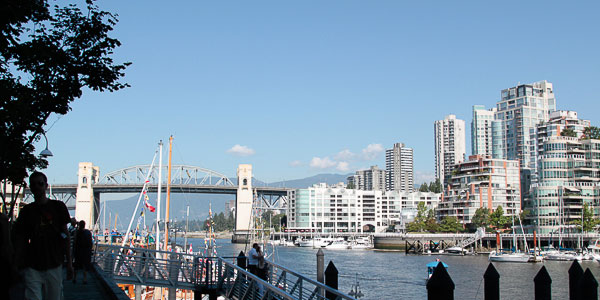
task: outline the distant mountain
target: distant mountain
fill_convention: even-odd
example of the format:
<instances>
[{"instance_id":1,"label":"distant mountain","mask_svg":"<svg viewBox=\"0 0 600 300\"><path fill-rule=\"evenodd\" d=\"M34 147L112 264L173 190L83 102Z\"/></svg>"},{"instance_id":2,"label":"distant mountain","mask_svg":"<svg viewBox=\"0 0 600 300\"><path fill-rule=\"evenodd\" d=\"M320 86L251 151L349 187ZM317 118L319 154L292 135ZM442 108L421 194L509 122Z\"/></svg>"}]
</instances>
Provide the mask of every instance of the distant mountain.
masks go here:
<instances>
[{"instance_id":1,"label":"distant mountain","mask_svg":"<svg viewBox=\"0 0 600 300\"><path fill-rule=\"evenodd\" d=\"M320 174L305 178L269 183L268 186L275 187L303 188L307 188L315 184L320 183L326 183L330 185L339 183L340 181L345 183L348 176L352 175L352 173L349 174Z\"/></svg>"},{"instance_id":2,"label":"distant mountain","mask_svg":"<svg viewBox=\"0 0 600 300\"><path fill-rule=\"evenodd\" d=\"M228 195L181 193L172 193L170 204L170 219L184 220L186 216L186 207L188 203L190 207L190 220L201 219L207 219L210 202L212 205L213 214L224 212L226 200L227 201L236 199L235 195ZM253 178L252 183L253 186L285 187L290 188L307 188L315 184L324 182L330 185L342 182L346 182L346 178L351 174L319 174L310 177L292 180L269 183ZM119 214L117 220L118 228L127 228L139 197L139 194L122 200L106 201L106 222L109 223L109 217L111 217L111 224L114 223L115 214ZM155 222L156 213L152 213L146 210L146 225L149 226ZM156 195L150 195L150 203L156 207ZM142 199L135 218L139 218L141 208L144 204ZM163 208L162 215L164 215L164 207L166 199L166 195L162 194L162 198ZM210 182L215 183L220 179L212 177ZM229 179L235 184L237 184L237 178L234 177ZM101 223L104 215L102 212L100 218ZM133 227L137 226L135 221Z\"/></svg>"}]
</instances>

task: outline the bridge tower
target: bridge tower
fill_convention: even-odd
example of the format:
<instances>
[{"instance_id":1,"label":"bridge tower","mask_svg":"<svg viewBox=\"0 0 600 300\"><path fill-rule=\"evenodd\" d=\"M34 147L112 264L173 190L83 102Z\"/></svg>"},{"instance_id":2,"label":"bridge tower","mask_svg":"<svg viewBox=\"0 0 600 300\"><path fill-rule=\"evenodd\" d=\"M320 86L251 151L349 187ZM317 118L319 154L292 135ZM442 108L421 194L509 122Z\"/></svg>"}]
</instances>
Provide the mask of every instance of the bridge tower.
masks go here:
<instances>
[{"instance_id":1,"label":"bridge tower","mask_svg":"<svg viewBox=\"0 0 600 300\"><path fill-rule=\"evenodd\" d=\"M248 164L240 164L237 170L238 186L236 198L235 221L235 230L232 239L232 243L244 243L247 241L249 232L251 228L251 219L253 198L252 185L252 165Z\"/></svg>"},{"instance_id":2,"label":"bridge tower","mask_svg":"<svg viewBox=\"0 0 600 300\"><path fill-rule=\"evenodd\" d=\"M99 167L94 165L90 162L79 162L78 178L78 182L76 194L76 198L75 217L77 221L84 220L88 229L94 229L96 225L96 220L98 219L100 203L100 194L93 191L93 185L99 182Z\"/></svg>"}]
</instances>

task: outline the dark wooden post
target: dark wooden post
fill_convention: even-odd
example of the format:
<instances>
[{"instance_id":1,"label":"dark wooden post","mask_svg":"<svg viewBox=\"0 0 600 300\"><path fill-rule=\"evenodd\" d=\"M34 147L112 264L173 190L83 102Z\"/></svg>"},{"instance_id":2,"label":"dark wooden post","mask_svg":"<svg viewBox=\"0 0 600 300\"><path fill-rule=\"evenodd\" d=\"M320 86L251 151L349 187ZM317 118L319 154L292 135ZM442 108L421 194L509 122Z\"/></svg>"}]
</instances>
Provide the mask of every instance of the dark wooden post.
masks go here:
<instances>
[{"instance_id":1,"label":"dark wooden post","mask_svg":"<svg viewBox=\"0 0 600 300\"><path fill-rule=\"evenodd\" d=\"M544 265L542 267L535 277L534 279L535 291L535 300L551 300L551 285L552 281L549 274Z\"/></svg>"},{"instance_id":2,"label":"dark wooden post","mask_svg":"<svg viewBox=\"0 0 600 300\"><path fill-rule=\"evenodd\" d=\"M428 293L428 300L454 300L454 293L455 285L452 280L442 262L439 262L433 273L431 277L427 282L426 286Z\"/></svg>"},{"instance_id":3,"label":"dark wooden post","mask_svg":"<svg viewBox=\"0 0 600 300\"><path fill-rule=\"evenodd\" d=\"M237 258L237 266L244 269L247 269L247 259L243 251L240 251L240 252Z\"/></svg>"},{"instance_id":4,"label":"dark wooden post","mask_svg":"<svg viewBox=\"0 0 600 300\"><path fill-rule=\"evenodd\" d=\"M581 300L598 300L598 295L597 289L599 284L588 267L581 277L578 284L579 294Z\"/></svg>"},{"instance_id":5,"label":"dark wooden post","mask_svg":"<svg viewBox=\"0 0 600 300\"><path fill-rule=\"evenodd\" d=\"M338 274L339 274L337 269L332 261L330 261L325 271L325 285L337 290L338 288ZM332 300L336 299L336 295L328 291L326 291L326 299L328 299Z\"/></svg>"},{"instance_id":6,"label":"dark wooden post","mask_svg":"<svg viewBox=\"0 0 600 300\"><path fill-rule=\"evenodd\" d=\"M578 284L580 279L583 275L584 272L579 263L575 260L572 264L568 271L569 277L569 299L572 300L580 300L579 295L580 291L578 289Z\"/></svg>"},{"instance_id":7,"label":"dark wooden post","mask_svg":"<svg viewBox=\"0 0 600 300\"><path fill-rule=\"evenodd\" d=\"M489 263L488 267L483 275L484 279L484 300L499 300L500 298L499 282L500 276L493 264Z\"/></svg>"}]
</instances>

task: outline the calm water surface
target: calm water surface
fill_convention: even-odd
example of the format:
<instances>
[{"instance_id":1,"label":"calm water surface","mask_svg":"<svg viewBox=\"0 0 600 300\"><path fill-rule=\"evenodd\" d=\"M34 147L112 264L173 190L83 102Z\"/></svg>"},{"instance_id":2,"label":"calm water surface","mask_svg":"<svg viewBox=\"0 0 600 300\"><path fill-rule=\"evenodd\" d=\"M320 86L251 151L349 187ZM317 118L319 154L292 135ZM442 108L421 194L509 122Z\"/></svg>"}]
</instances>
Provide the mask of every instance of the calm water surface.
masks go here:
<instances>
[{"instance_id":1,"label":"calm water surface","mask_svg":"<svg viewBox=\"0 0 600 300\"><path fill-rule=\"evenodd\" d=\"M443 255L419 256L413 255L407 256L402 252L383 252L368 250L325 250L325 266L332 260L340 273L339 286L341 291L348 293L357 275L365 299L427 299L425 282L426 274L426 264L439 258L449 265L448 271L456 286L454 299L483 299L483 275L489 263L486 255L464 256L449 256ZM549 262L542 263L493 263L500 274L501 299L533 299L533 279L541 267L545 265L552 279L552 299L568 299L568 270L571 262ZM316 249L295 247L276 247L272 261L316 279ZM229 240L217 240L218 250L220 256L236 256L241 251L248 252L244 244L231 244ZM585 260L582 264L583 269L589 268L598 280L600 277L600 263ZM204 246L204 239L190 239L195 251Z\"/></svg>"}]
</instances>

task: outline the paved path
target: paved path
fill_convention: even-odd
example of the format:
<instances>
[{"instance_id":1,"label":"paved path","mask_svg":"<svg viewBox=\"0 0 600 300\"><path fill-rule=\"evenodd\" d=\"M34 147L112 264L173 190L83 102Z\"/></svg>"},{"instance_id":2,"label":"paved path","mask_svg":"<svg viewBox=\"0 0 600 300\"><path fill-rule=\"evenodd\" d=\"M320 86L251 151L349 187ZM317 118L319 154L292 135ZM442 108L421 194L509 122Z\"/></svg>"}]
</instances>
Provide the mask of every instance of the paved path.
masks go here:
<instances>
[{"instance_id":1,"label":"paved path","mask_svg":"<svg viewBox=\"0 0 600 300\"><path fill-rule=\"evenodd\" d=\"M76 284L69 280L64 280L63 282L64 300L96 300L113 299L107 295L107 291L103 287L97 274L93 272L88 272L87 277L87 284L83 284L83 272L78 270L78 279ZM64 269L63 278L66 278L66 272Z\"/></svg>"}]
</instances>

